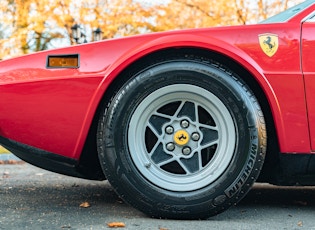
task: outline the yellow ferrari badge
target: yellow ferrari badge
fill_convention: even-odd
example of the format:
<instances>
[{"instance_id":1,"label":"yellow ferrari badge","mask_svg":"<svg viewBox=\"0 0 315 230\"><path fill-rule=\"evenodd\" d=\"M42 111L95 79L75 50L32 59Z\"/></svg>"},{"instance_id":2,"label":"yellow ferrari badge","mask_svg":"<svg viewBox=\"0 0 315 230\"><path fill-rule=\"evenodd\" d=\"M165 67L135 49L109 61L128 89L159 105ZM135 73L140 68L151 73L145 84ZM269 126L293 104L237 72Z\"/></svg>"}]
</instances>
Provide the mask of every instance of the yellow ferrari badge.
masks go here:
<instances>
[{"instance_id":1,"label":"yellow ferrari badge","mask_svg":"<svg viewBox=\"0 0 315 230\"><path fill-rule=\"evenodd\" d=\"M184 130L180 130L176 132L174 136L174 140L176 144L182 146L182 145L186 145L189 141L189 134Z\"/></svg>"},{"instance_id":2,"label":"yellow ferrari badge","mask_svg":"<svg viewBox=\"0 0 315 230\"><path fill-rule=\"evenodd\" d=\"M279 45L279 43L278 36L274 34L262 34L260 35L259 36L259 43L262 50L267 56L271 57L277 52Z\"/></svg>"}]
</instances>

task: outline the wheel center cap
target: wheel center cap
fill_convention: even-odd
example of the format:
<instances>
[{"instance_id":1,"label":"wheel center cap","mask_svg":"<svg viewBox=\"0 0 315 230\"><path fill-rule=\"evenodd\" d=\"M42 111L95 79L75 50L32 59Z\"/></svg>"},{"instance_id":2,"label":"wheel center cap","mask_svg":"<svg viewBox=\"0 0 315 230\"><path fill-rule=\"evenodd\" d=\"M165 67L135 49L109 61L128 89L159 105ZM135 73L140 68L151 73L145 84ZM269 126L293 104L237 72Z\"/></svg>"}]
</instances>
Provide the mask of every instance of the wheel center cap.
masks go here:
<instances>
[{"instance_id":1,"label":"wheel center cap","mask_svg":"<svg viewBox=\"0 0 315 230\"><path fill-rule=\"evenodd\" d=\"M189 134L184 130L180 130L176 132L174 136L174 142L178 145L183 146L181 145L186 145L189 141Z\"/></svg>"}]
</instances>

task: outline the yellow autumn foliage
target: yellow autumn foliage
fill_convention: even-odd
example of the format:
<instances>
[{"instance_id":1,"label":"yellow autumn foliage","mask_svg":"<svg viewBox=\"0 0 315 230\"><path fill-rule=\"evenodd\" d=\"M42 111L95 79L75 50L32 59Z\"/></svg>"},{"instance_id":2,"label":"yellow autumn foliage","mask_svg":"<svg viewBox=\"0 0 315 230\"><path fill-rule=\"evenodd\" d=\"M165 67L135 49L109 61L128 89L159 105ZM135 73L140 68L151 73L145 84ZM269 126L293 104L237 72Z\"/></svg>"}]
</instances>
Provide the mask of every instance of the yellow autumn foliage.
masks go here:
<instances>
[{"instance_id":1,"label":"yellow autumn foliage","mask_svg":"<svg viewBox=\"0 0 315 230\"><path fill-rule=\"evenodd\" d=\"M5 149L5 148L0 145L0 154L9 153L9 151Z\"/></svg>"}]
</instances>

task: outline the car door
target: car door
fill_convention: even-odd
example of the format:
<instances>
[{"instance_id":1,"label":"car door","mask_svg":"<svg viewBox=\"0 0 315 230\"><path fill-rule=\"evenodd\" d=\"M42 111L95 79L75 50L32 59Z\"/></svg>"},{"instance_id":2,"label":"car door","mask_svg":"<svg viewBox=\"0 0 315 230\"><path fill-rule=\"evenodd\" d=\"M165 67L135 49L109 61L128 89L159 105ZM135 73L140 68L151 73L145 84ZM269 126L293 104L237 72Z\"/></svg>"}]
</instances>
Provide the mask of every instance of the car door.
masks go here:
<instances>
[{"instance_id":1,"label":"car door","mask_svg":"<svg viewBox=\"0 0 315 230\"><path fill-rule=\"evenodd\" d=\"M301 47L302 51L301 62L304 78L305 84L306 98L310 132L311 148L315 152L315 60L314 56L315 50L315 12L313 12L312 15L305 20L302 25L302 30L301 39L302 43Z\"/></svg>"}]
</instances>

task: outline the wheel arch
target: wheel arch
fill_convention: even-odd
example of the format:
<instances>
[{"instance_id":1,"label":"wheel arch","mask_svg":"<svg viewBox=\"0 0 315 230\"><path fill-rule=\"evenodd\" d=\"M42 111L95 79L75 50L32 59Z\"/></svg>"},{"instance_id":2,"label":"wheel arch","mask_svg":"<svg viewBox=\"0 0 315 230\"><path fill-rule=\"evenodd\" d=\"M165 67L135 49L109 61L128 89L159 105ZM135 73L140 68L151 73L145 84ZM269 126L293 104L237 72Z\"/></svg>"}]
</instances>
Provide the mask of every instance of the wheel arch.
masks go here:
<instances>
[{"instance_id":1,"label":"wheel arch","mask_svg":"<svg viewBox=\"0 0 315 230\"><path fill-rule=\"evenodd\" d=\"M98 175L101 171L100 163L98 162L96 141L96 137L95 133L97 128L97 122L99 118L100 111L103 109L104 103L108 103L111 97L132 75L132 74L158 62L162 60L179 57L184 57L188 55L199 57L201 61L204 58L212 60L223 65L240 76L251 89L261 105L265 117L268 139L268 145L267 154L265 160L265 164L262 171L262 179L267 181L269 169L272 168L279 151L279 145L271 106L269 102L270 98L267 97L266 90L269 90L272 95L272 88L265 88L268 84L260 69L250 64L240 57L239 58L243 63L219 52L202 47L186 46L188 47L172 47L160 49L146 54L123 68L111 82L106 87L106 89L99 103L96 111L80 158L80 162L88 162L87 167L81 167L82 169L94 167ZM91 157L91 151L95 154ZM248 63L245 68L244 63Z\"/></svg>"}]
</instances>

